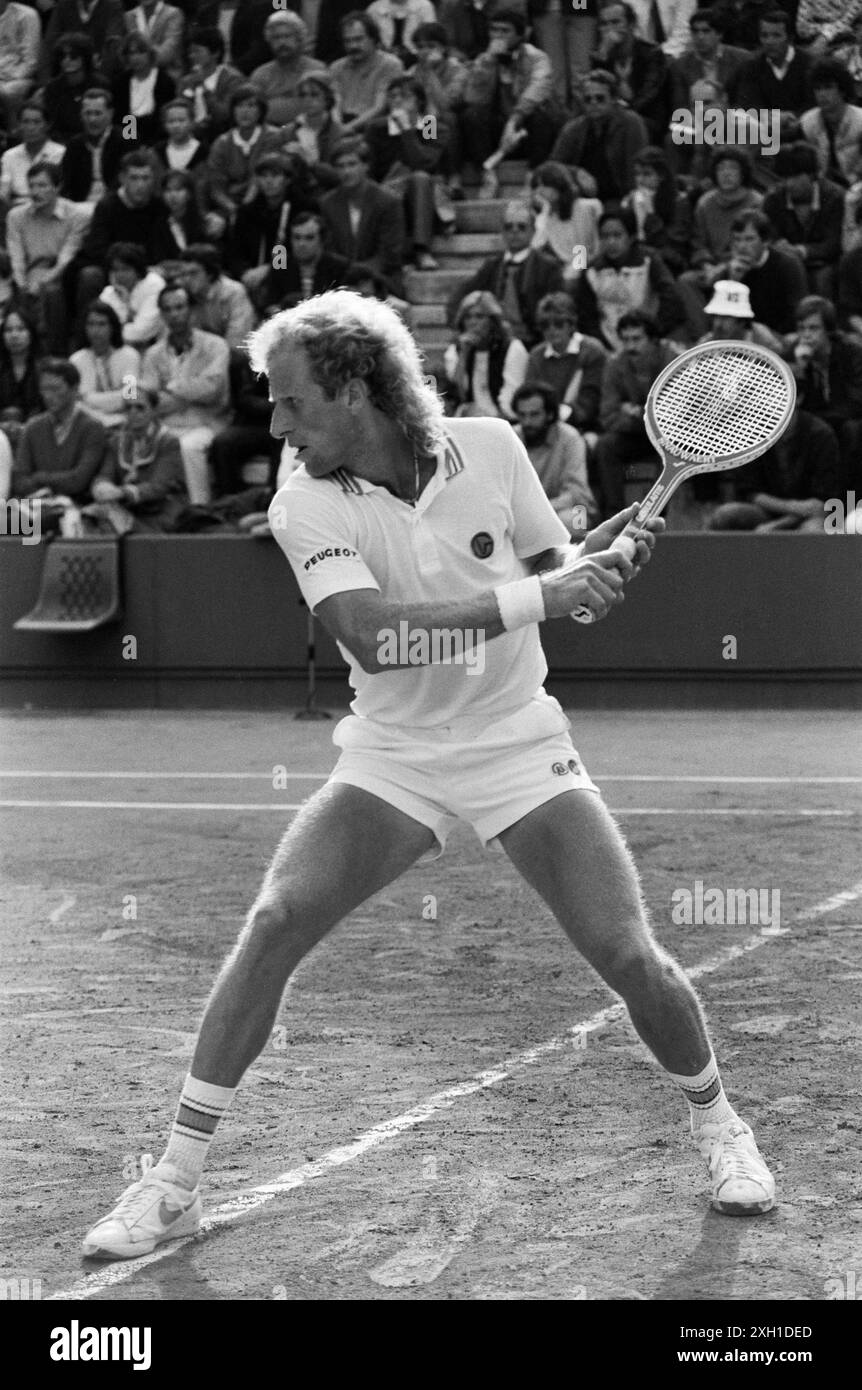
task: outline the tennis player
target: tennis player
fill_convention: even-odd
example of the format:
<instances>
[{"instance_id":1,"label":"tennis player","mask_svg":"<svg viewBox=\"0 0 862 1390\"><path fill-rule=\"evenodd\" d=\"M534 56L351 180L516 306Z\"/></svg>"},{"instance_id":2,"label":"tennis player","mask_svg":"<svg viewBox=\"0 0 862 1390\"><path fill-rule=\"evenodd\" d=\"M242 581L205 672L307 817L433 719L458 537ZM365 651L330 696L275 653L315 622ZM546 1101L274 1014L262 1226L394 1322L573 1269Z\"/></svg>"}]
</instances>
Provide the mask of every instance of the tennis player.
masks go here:
<instances>
[{"instance_id":1,"label":"tennis player","mask_svg":"<svg viewBox=\"0 0 862 1390\"><path fill-rule=\"evenodd\" d=\"M552 910L575 946L627 1005L634 1027L689 1103L693 1135L708 1163L714 1207L735 1216L765 1212L774 1204L774 1183L751 1134L725 1096L697 997L682 970L655 941L646 918L636 869L617 827L574 749L563 709L542 689L547 670L539 638L539 623L586 605L602 619L623 599L623 586L649 558L663 521L652 519L640 533L632 561L608 547L637 510L624 510L573 547L512 428L497 418L445 419L408 330L387 305L338 289L267 320L249 339L253 367L269 377L274 436L289 440L301 462L271 503L270 522L309 606L337 640L349 664L356 699L333 735L341 754L328 783L305 804L282 839L253 908L209 1000L167 1148L156 1165L145 1155L142 1176L84 1239L84 1254L107 1259L137 1256L197 1228L201 1217L199 1186L208 1146L245 1072L270 1039L286 984L301 960L342 918L424 856L442 855L449 830L459 819L470 823L485 846L499 845Z\"/></svg>"}]
</instances>

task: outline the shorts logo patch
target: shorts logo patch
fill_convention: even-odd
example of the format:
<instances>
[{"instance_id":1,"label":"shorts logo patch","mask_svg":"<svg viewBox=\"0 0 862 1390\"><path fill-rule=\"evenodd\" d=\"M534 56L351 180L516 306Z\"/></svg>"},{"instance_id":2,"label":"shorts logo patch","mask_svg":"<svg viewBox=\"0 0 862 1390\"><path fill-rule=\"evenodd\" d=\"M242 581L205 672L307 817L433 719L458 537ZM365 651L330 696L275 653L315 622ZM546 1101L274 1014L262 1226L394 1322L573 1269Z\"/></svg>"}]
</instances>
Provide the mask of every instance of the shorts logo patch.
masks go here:
<instances>
[{"instance_id":1,"label":"shorts logo patch","mask_svg":"<svg viewBox=\"0 0 862 1390\"><path fill-rule=\"evenodd\" d=\"M561 776L567 775L570 771L575 770L564 762L558 761L551 764L551 770L554 775Z\"/></svg>"},{"instance_id":2,"label":"shorts logo patch","mask_svg":"<svg viewBox=\"0 0 862 1390\"><path fill-rule=\"evenodd\" d=\"M491 535L485 532L478 532L472 539L470 543L471 549L474 555L478 558L483 560L489 558L493 552L494 548L494 541Z\"/></svg>"}]
</instances>

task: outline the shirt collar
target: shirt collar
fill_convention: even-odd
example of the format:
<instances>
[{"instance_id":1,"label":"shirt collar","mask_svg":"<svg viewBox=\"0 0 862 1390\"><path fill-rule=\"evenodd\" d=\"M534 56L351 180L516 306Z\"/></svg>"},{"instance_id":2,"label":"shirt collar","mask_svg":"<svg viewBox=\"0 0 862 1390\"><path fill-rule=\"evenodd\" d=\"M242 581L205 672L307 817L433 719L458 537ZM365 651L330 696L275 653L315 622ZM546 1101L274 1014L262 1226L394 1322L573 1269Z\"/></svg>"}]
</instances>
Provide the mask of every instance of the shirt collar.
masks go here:
<instances>
[{"instance_id":1,"label":"shirt collar","mask_svg":"<svg viewBox=\"0 0 862 1390\"><path fill-rule=\"evenodd\" d=\"M515 253L507 252L504 253L504 262L507 264L521 264L530 256L531 247L527 247L521 251Z\"/></svg>"},{"instance_id":2,"label":"shirt collar","mask_svg":"<svg viewBox=\"0 0 862 1390\"><path fill-rule=\"evenodd\" d=\"M810 207L815 211L819 211L821 206L820 186L818 181L815 180L812 191L812 197ZM796 205L791 201L789 190L785 189L785 201L788 209L795 208Z\"/></svg>"},{"instance_id":3,"label":"shirt collar","mask_svg":"<svg viewBox=\"0 0 862 1390\"><path fill-rule=\"evenodd\" d=\"M783 62L779 65L774 64L770 59L766 60L768 64L776 74L785 71L795 57L795 47L791 44L789 44Z\"/></svg>"},{"instance_id":4,"label":"shirt collar","mask_svg":"<svg viewBox=\"0 0 862 1390\"><path fill-rule=\"evenodd\" d=\"M443 485L465 469L465 461L459 448L451 437L446 436L443 444L436 450L436 469L419 500L421 506L427 497L438 490L434 485L439 479L439 485ZM352 473L346 468L342 467L325 476L346 495L361 495L377 491L381 491L388 494L388 490L380 484L373 483Z\"/></svg>"},{"instance_id":5,"label":"shirt collar","mask_svg":"<svg viewBox=\"0 0 862 1390\"><path fill-rule=\"evenodd\" d=\"M583 336L580 332L575 332L564 349L562 353L557 353L550 345L546 345L543 356L546 358L559 358L570 354L577 355L582 344Z\"/></svg>"}]
</instances>

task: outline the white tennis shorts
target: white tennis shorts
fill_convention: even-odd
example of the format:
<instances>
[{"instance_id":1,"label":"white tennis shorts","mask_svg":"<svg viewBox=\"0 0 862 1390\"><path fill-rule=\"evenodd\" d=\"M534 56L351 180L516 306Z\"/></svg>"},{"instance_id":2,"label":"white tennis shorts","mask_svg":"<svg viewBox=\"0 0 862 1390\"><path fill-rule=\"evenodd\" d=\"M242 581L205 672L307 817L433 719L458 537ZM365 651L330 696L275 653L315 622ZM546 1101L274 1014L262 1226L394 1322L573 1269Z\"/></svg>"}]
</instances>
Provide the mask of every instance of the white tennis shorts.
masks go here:
<instances>
[{"instance_id":1,"label":"white tennis shorts","mask_svg":"<svg viewBox=\"0 0 862 1390\"><path fill-rule=\"evenodd\" d=\"M332 739L342 752L329 780L365 789L432 830L442 855L448 835L458 820L470 823L486 849L506 829L531 811L570 790L599 793L580 760L569 735L570 722L556 699L541 691L524 706L503 718L489 721L461 721L449 727L402 729L351 715L338 722Z\"/></svg>"}]
</instances>

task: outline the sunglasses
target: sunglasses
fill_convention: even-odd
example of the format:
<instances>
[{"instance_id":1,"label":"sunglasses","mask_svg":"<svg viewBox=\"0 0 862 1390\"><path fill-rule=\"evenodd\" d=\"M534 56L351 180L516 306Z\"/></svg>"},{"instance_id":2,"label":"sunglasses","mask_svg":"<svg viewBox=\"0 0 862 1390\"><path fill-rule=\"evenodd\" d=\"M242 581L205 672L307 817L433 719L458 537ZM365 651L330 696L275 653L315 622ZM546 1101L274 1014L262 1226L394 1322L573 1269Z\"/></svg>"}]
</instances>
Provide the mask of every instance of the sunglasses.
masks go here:
<instances>
[{"instance_id":1,"label":"sunglasses","mask_svg":"<svg viewBox=\"0 0 862 1390\"><path fill-rule=\"evenodd\" d=\"M530 222L503 222L503 230L530 230L531 226Z\"/></svg>"},{"instance_id":2,"label":"sunglasses","mask_svg":"<svg viewBox=\"0 0 862 1390\"><path fill-rule=\"evenodd\" d=\"M609 98L607 94L597 95L591 96L585 95L581 98L584 105L595 104L604 104Z\"/></svg>"}]
</instances>

